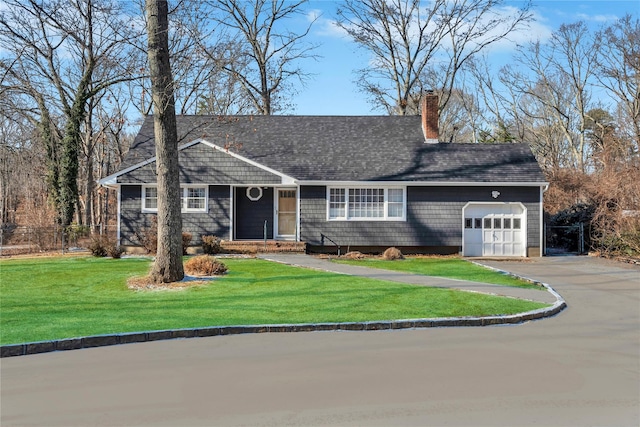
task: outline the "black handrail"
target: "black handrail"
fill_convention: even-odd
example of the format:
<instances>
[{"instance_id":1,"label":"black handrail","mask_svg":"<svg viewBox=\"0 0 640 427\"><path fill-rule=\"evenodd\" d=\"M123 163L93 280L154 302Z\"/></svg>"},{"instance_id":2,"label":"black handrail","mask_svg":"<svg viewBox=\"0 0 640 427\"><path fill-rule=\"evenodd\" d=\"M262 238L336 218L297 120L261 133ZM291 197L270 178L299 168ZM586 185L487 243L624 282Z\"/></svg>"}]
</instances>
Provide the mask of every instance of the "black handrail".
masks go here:
<instances>
[{"instance_id":1,"label":"black handrail","mask_svg":"<svg viewBox=\"0 0 640 427\"><path fill-rule=\"evenodd\" d=\"M341 256L341 246L327 236L321 233L321 245L324 246L325 244L325 239L329 241L334 244L337 248L337 255L340 256Z\"/></svg>"}]
</instances>

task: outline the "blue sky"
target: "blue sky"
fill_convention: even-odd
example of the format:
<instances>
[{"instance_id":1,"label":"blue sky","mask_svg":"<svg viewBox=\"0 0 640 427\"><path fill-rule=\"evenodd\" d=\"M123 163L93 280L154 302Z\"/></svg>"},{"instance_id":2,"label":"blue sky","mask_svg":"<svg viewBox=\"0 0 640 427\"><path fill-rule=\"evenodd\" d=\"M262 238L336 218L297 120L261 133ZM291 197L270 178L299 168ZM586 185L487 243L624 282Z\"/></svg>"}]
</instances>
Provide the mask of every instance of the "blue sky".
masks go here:
<instances>
[{"instance_id":1,"label":"blue sky","mask_svg":"<svg viewBox=\"0 0 640 427\"><path fill-rule=\"evenodd\" d=\"M321 56L317 61L308 60L302 64L305 70L310 70L314 75L300 91L293 101L296 107L292 114L301 115L360 115L385 114L381 109L373 110L363 93L359 92L354 80L354 70L361 68L367 63L367 55L341 34L331 22L335 19L336 1L322 0L312 0L309 5L309 13L322 14L311 29L310 41L321 44L316 53ZM522 41L534 36L543 40L562 24L583 20L595 29L612 22L628 13L636 16L640 15L640 0L534 0L533 10L535 17L535 21L528 30L517 35L515 39ZM497 66L507 61L515 45L501 45L499 49L492 50L490 57ZM514 1L506 3L513 6L519 6L523 2Z\"/></svg>"}]
</instances>

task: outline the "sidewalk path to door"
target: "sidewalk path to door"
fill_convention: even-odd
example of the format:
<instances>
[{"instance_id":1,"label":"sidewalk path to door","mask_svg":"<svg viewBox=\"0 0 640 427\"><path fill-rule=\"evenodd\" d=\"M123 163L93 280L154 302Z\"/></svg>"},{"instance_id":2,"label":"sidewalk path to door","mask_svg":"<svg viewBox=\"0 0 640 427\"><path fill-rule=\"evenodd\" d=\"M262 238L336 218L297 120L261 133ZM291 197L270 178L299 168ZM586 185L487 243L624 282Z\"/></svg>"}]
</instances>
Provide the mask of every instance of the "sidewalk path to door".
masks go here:
<instances>
[{"instance_id":1,"label":"sidewalk path to door","mask_svg":"<svg viewBox=\"0 0 640 427\"><path fill-rule=\"evenodd\" d=\"M521 288L460 280L421 275L367 267L336 263L326 258L300 254L261 254L258 258L295 266L361 277L432 287L457 289L459 290L517 298L553 304L562 298L550 287L541 290Z\"/></svg>"}]
</instances>

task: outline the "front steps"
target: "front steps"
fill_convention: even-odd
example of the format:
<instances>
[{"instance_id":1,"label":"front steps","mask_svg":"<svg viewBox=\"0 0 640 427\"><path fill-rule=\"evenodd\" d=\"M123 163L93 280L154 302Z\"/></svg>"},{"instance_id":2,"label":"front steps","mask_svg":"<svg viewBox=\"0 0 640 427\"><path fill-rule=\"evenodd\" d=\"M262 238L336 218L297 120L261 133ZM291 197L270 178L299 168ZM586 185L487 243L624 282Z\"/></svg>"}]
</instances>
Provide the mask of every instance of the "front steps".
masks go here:
<instances>
[{"instance_id":1,"label":"front steps","mask_svg":"<svg viewBox=\"0 0 640 427\"><path fill-rule=\"evenodd\" d=\"M268 253L306 253L306 243L304 242L269 240L265 241L222 241L221 246L223 250L222 253L236 253L245 254Z\"/></svg>"}]
</instances>

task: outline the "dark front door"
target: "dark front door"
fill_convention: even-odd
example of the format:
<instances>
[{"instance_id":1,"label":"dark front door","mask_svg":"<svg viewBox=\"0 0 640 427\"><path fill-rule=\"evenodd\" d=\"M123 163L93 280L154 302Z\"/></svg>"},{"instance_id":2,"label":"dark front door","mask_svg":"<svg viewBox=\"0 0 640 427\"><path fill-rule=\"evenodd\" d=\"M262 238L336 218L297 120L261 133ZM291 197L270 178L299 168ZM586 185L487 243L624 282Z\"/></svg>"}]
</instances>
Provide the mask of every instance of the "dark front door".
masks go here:
<instances>
[{"instance_id":1,"label":"dark front door","mask_svg":"<svg viewBox=\"0 0 640 427\"><path fill-rule=\"evenodd\" d=\"M235 235L235 239L240 240L259 240L264 238L265 222L267 230L267 239L273 239L274 201L274 197L273 188L255 187L236 187L234 196L235 204L235 218L234 223Z\"/></svg>"}]
</instances>

